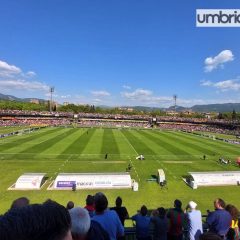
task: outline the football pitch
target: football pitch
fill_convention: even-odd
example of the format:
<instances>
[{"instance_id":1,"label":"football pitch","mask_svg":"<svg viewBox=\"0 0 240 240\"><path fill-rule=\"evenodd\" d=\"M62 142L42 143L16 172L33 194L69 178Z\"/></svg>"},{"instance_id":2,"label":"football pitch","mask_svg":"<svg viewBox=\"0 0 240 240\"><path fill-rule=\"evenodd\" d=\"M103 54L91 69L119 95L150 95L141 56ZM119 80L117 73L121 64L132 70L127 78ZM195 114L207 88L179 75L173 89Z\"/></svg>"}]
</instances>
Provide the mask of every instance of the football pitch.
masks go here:
<instances>
[{"instance_id":1,"label":"football pitch","mask_svg":"<svg viewBox=\"0 0 240 240\"><path fill-rule=\"evenodd\" d=\"M32 203L45 201L50 198L64 205L70 200L74 201L77 206L84 206L87 194L95 194L99 190L57 191L47 191L49 183L54 180L58 173L125 172L129 162L133 167L130 174L139 184L139 191L135 192L130 189L118 190L103 190L109 200L109 206L114 206L116 196L121 196L124 204L132 216L144 203L150 210L162 206L168 208L172 206L172 202L177 198L182 200L184 206L191 200L195 200L204 214L207 209L213 209L213 199L220 197L226 201L240 207L239 200L240 186L200 187L194 190L187 186L182 179L188 172L197 171L231 171L240 169L234 164L236 157L240 155L240 150L239 146L226 143L178 131L170 131L127 129L75 128L53 128L49 127L29 133L0 139L0 214L7 210L14 199L23 196L28 197ZM27 172L38 172L47 173L48 181L40 191L6 191L16 181L19 176ZM167 188L161 189L155 181L147 181L157 174L157 169L163 169L166 175L167 183ZM233 163L229 165L222 165L217 162L220 156L231 159ZM136 156L142 154L146 157L144 161L136 160ZM107 152L108 158L104 159ZM206 161L202 158L206 155Z\"/></svg>"}]
</instances>

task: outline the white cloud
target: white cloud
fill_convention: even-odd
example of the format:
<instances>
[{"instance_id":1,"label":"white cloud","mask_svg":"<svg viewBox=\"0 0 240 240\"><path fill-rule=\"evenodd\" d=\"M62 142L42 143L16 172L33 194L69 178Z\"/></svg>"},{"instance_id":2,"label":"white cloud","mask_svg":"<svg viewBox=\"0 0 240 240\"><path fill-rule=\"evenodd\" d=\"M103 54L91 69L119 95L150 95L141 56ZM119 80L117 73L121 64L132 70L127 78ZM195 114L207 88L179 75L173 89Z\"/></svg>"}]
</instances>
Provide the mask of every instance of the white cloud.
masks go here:
<instances>
[{"instance_id":1,"label":"white cloud","mask_svg":"<svg viewBox=\"0 0 240 240\"><path fill-rule=\"evenodd\" d=\"M210 81L203 81L201 82L201 86L213 87L221 91L231 91L229 90L236 91L240 91L240 78L238 78L234 79L221 81L215 83Z\"/></svg>"},{"instance_id":2,"label":"white cloud","mask_svg":"<svg viewBox=\"0 0 240 240\"><path fill-rule=\"evenodd\" d=\"M131 92L122 92L121 95L122 97L135 103L136 104L152 105L159 104L170 103L172 100L173 99L169 97L159 96L154 96L152 91L151 90L143 89L136 89L135 91Z\"/></svg>"},{"instance_id":3,"label":"white cloud","mask_svg":"<svg viewBox=\"0 0 240 240\"><path fill-rule=\"evenodd\" d=\"M35 91L48 91L50 87L45 84L38 81L29 81L21 79L12 79L8 80L0 80L0 86L1 90L18 90Z\"/></svg>"},{"instance_id":4,"label":"white cloud","mask_svg":"<svg viewBox=\"0 0 240 240\"><path fill-rule=\"evenodd\" d=\"M126 89L130 90L131 88L131 86L127 85L126 85L121 86L125 89Z\"/></svg>"},{"instance_id":5,"label":"white cloud","mask_svg":"<svg viewBox=\"0 0 240 240\"><path fill-rule=\"evenodd\" d=\"M20 68L13 65L11 65L6 62L0 60L0 77L10 77L14 75L20 74L23 71Z\"/></svg>"},{"instance_id":6,"label":"white cloud","mask_svg":"<svg viewBox=\"0 0 240 240\"><path fill-rule=\"evenodd\" d=\"M37 74L33 71L28 71L26 74L27 77L35 77L36 75Z\"/></svg>"},{"instance_id":7,"label":"white cloud","mask_svg":"<svg viewBox=\"0 0 240 240\"><path fill-rule=\"evenodd\" d=\"M127 98L128 99L135 100L139 100L143 99L143 100L152 95L152 91L143 89L136 89L135 91L131 92L125 92L121 93L123 97Z\"/></svg>"},{"instance_id":8,"label":"white cloud","mask_svg":"<svg viewBox=\"0 0 240 240\"><path fill-rule=\"evenodd\" d=\"M98 98L110 96L111 94L109 92L102 90L100 91L91 91L91 93L94 97Z\"/></svg>"},{"instance_id":9,"label":"white cloud","mask_svg":"<svg viewBox=\"0 0 240 240\"><path fill-rule=\"evenodd\" d=\"M223 64L234 60L234 56L231 50L223 50L223 51L218 54L218 55L214 57L210 57L206 58L204 63L205 65L204 70L205 68L205 72L210 72L219 67L223 68L224 65Z\"/></svg>"}]
</instances>

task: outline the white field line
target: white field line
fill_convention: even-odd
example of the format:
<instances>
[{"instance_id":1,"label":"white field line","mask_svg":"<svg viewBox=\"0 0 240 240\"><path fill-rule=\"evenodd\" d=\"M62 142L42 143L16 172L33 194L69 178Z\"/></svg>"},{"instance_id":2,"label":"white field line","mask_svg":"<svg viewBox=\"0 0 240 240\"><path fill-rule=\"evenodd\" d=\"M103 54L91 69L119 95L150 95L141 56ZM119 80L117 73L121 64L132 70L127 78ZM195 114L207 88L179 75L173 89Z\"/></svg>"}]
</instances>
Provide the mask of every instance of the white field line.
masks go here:
<instances>
[{"instance_id":1,"label":"white field line","mask_svg":"<svg viewBox=\"0 0 240 240\"><path fill-rule=\"evenodd\" d=\"M134 170L139 182L141 181L141 180L135 167L130 157L129 156L129 160Z\"/></svg>"},{"instance_id":2,"label":"white field line","mask_svg":"<svg viewBox=\"0 0 240 240\"><path fill-rule=\"evenodd\" d=\"M126 140L126 141L131 147L137 155L139 155L135 148L133 146L130 142L127 137L126 138L125 136L122 132L122 134L125 138Z\"/></svg>"}]
</instances>

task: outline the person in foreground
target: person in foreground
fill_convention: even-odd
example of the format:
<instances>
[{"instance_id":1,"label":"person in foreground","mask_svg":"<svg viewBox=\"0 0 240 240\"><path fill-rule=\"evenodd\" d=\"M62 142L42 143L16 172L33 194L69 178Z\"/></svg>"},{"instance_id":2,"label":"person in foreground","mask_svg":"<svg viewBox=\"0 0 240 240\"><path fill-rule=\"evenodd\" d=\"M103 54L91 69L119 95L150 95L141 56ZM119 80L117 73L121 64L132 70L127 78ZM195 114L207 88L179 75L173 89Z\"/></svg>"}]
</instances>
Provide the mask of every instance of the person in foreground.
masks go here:
<instances>
[{"instance_id":1,"label":"person in foreground","mask_svg":"<svg viewBox=\"0 0 240 240\"><path fill-rule=\"evenodd\" d=\"M186 224L186 218L184 213L182 209L182 203L180 200L176 199L174 202L174 208L170 209L167 213L167 217L169 220L169 224L168 239L171 240L182 240L183 238L183 229L185 228Z\"/></svg>"},{"instance_id":2,"label":"person in foreground","mask_svg":"<svg viewBox=\"0 0 240 240\"><path fill-rule=\"evenodd\" d=\"M124 228L117 214L114 210L110 210L106 207L108 207L108 201L106 197L103 193L100 192L95 195L94 199L95 205L95 214L92 219L100 224L104 230L108 233L111 240L115 240L119 237L122 237L124 234Z\"/></svg>"},{"instance_id":3,"label":"person in foreground","mask_svg":"<svg viewBox=\"0 0 240 240\"><path fill-rule=\"evenodd\" d=\"M122 206L122 201L121 197L117 197L115 203L116 203L116 207L111 208L111 210L117 211L116 212L118 215L123 226L124 226L125 219L129 218L129 215L127 210L126 207Z\"/></svg>"},{"instance_id":4,"label":"person in foreground","mask_svg":"<svg viewBox=\"0 0 240 240\"><path fill-rule=\"evenodd\" d=\"M71 224L71 229L73 240L108 240L110 239L107 232L102 228L100 224L95 221L90 219L90 216L86 208L76 207L78 208L73 208L69 211L71 218L72 226Z\"/></svg>"},{"instance_id":5,"label":"person in foreground","mask_svg":"<svg viewBox=\"0 0 240 240\"><path fill-rule=\"evenodd\" d=\"M72 240L71 232L70 229L71 225L71 221L70 216L67 209L61 205L53 201L49 200L42 204L34 204L26 206L19 208L15 208L11 209L3 215L0 219L0 239L3 240Z\"/></svg>"},{"instance_id":6,"label":"person in foreground","mask_svg":"<svg viewBox=\"0 0 240 240\"><path fill-rule=\"evenodd\" d=\"M136 222L136 235L138 240L151 240L151 238L149 234L150 218L151 217L147 216L148 210L146 206L144 204L141 208L140 213L133 216L130 218Z\"/></svg>"},{"instance_id":7,"label":"person in foreground","mask_svg":"<svg viewBox=\"0 0 240 240\"><path fill-rule=\"evenodd\" d=\"M196 210L197 204L191 200L186 208L187 225L187 228L190 240L198 240L200 236L203 232L202 225L202 216L200 210Z\"/></svg>"},{"instance_id":8,"label":"person in foreground","mask_svg":"<svg viewBox=\"0 0 240 240\"><path fill-rule=\"evenodd\" d=\"M221 199L219 198L214 201L214 205L215 211L209 213L209 214L206 221L209 227L209 231L214 233L225 239L229 229L231 225L232 218L229 212L225 210L225 202Z\"/></svg>"}]
</instances>

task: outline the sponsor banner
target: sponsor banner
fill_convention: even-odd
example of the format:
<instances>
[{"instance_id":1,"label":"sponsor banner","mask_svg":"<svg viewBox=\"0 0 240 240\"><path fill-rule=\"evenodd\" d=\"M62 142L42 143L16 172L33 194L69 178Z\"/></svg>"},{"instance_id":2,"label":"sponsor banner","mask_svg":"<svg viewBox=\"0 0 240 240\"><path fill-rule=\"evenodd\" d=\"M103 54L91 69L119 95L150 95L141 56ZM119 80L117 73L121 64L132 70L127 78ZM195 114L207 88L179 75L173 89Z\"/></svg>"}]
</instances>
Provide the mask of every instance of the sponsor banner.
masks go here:
<instances>
[{"instance_id":1,"label":"sponsor banner","mask_svg":"<svg viewBox=\"0 0 240 240\"><path fill-rule=\"evenodd\" d=\"M65 188L66 187L73 187L74 184L76 184L76 181L57 181L57 187L61 188L61 187Z\"/></svg>"},{"instance_id":2,"label":"sponsor banner","mask_svg":"<svg viewBox=\"0 0 240 240\"><path fill-rule=\"evenodd\" d=\"M202 172L204 173L198 172L200 173L195 172L191 172L188 174L190 174L192 178L191 182L195 182L193 183L197 186L209 186L228 185L237 185L240 180L240 171L229 171L227 172Z\"/></svg>"},{"instance_id":3,"label":"sponsor banner","mask_svg":"<svg viewBox=\"0 0 240 240\"><path fill-rule=\"evenodd\" d=\"M37 174L31 173L27 173L22 175L17 179L17 180L15 184L15 189L40 189L45 175L45 173L35 173Z\"/></svg>"},{"instance_id":4,"label":"sponsor banner","mask_svg":"<svg viewBox=\"0 0 240 240\"><path fill-rule=\"evenodd\" d=\"M93 173L85 174L81 174L75 173L77 174L59 174L56 179L54 183L54 187L55 189L68 188L72 188L73 184L76 184L76 189L98 189L117 188L131 188L132 182L130 174L123 173L115 174L108 174L110 173L103 174Z\"/></svg>"}]
</instances>

